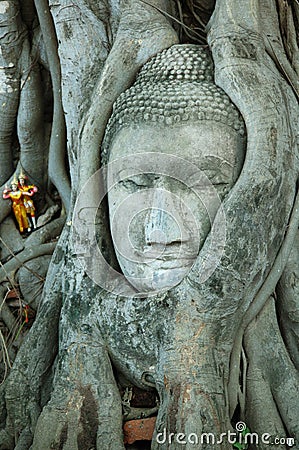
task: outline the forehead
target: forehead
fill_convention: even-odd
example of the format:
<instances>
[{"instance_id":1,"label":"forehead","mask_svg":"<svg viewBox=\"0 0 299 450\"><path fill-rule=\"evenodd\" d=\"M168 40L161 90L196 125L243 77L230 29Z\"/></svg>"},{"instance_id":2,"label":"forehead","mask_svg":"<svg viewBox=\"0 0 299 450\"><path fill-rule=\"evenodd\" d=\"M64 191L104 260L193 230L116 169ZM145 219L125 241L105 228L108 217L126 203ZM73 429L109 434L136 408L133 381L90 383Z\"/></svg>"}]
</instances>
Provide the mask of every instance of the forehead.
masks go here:
<instances>
[{"instance_id":1,"label":"forehead","mask_svg":"<svg viewBox=\"0 0 299 450\"><path fill-rule=\"evenodd\" d=\"M115 137L111 145L110 150L109 161L138 153L157 152L166 154L170 154L184 158L198 165L205 165L209 161L225 161L230 165L235 166L239 160L243 158L243 141L236 131L222 123L209 121L202 121L195 124L187 124L181 123L167 127L163 127L158 125L146 124L134 125L121 129Z\"/></svg>"}]
</instances>

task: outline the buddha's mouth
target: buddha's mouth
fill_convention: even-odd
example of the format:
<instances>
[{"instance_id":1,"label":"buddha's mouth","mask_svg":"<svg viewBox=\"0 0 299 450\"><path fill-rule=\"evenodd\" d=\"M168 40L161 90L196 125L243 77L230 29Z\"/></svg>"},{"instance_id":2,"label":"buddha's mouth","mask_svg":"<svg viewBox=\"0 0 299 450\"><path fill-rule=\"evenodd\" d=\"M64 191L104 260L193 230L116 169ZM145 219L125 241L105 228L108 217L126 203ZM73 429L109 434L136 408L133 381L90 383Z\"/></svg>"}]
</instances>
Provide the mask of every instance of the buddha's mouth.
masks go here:
<instances>
[{"instance_id":1,"label":"buddha's mouth","mask_svg":"<svg viewBox=\"0 0 299 450\"><path fill-rule=\"evenodd\" d=\"M195 260L197 256L197 253L196 255L188 257L186 257L186 255L178 257L178 255L171 255L173 256L167 255L159 256L155 258L151 257L144 257L144 261L143 259L144 264L153 269L163 268L176 268L188 266L192 265Z\"/></svg>"},{"instance_id":2,"label":"buddha's mouth","mask_svg":"<svg viewBox=\"0 0 299 450\"><path fill-rule=\"evenodd\" d=\"M145 259L147 261L158 261L162 262L175 261L181 261L179 262L188 261L186 262L193 261L198 255L199 246L198 248L198 242L194 243L190 242L182 244L177 244L153 246L147 246L140 252L138 252L138 256Z\"/></svg>"},{"instance_id":3,"label":"buddha's mouth","mask_svg":"<svg viewBox=\"0 0 299 450\"><path fill-rule=\"evenodd\" d=\"M160 270L181 269L186 269L191 267L197 256L197 252L189 255L176 253L170 253L168 254L159 254L154 257L153 255L149 256L144 256L140 262L143 265L147 267L150 271L155 272Z\"/></svg>"}]
</instances>

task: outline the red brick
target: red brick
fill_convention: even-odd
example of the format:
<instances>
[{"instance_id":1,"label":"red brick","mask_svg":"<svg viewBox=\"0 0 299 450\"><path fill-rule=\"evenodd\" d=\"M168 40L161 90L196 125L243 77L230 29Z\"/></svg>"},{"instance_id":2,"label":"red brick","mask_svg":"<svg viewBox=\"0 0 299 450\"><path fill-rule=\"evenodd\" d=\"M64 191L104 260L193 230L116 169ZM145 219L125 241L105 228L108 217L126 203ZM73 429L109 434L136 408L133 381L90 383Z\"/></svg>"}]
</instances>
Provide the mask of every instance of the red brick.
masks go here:
<instances>
[{"instance_id":1,"label":"red brick","mask_svg":"<svg viewBox=\"0 0 299 450\"><path fill-rule=\"evenodd\" d=\"M132 420L125 422L123 427L124 435L124 444L131 444L136 441L145 440L151 441L154 431L156 421L156 417L149 418Z\"/></svg>"},{"instance_id":2,"label":"red brick","mask_svg":"<svg viewBox=\"0 0 299 450\"><path fill-rule=\"evenodd\" d=\"M19 298L20 296L19 292L18 292L14 289L12 289L7 293L6 298L7 299L12 299Z\"/></svg>"}]
</instances>

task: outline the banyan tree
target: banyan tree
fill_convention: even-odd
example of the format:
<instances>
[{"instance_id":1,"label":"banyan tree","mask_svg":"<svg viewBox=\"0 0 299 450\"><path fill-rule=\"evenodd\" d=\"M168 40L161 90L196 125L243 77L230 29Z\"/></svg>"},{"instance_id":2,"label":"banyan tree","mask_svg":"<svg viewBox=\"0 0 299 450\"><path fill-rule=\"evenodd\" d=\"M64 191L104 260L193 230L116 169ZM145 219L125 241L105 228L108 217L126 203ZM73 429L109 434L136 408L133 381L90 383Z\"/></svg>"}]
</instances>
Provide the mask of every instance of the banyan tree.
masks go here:
<instances>
[{"instance_id":1,"label":"banyan tree","mask_svg":"<svg viewBox=\"0 0 299 450\"><path fill-rule=\"evenodd\" d=\"M247 448L241 440L247 432L251 437L250 448L267 449L272 441L279 450L299 443L298 400L299 339L298 192L299 4L297 0L76 0L4 0L0 2L0 176L2 191L9 192L9 183L22 172L38 190L33 198L39 220L37 229L21 234L12 213L9 194L0 202L1 236L1 326L0 449L123 450L127 448L178 449ZM155 424L151 442L123 443L125 421L152 417ZM148 401L133 405L136 394ZM9 301L11 291L17 293L15 303ZM227 439L234 431L238 432L235 442ZM28 319L28 309L36 319Z\"/></svg>"}]
</instances>

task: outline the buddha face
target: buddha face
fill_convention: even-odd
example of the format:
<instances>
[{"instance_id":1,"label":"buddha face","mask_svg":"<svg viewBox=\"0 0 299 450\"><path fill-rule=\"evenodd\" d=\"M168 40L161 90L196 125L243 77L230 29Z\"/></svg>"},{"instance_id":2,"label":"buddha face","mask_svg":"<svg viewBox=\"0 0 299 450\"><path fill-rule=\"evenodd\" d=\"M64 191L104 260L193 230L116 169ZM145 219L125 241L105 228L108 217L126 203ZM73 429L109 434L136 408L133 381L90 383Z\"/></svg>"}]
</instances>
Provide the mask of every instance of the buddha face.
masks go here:
<instances>
[{"instance_id":1,"label":"buddha face","mask_svg":"<svg viewBox=\"0 0 299 450\"><path fill-rule=\"evenodd\" d=\"M12 191L16 192L18 189L18 185L16 184L11 184L12 190Z\"/></svg>"},{"instance_id":2,"label":"buddha face","mask_svg":"<svg viewBox=\"0 0 299 450\"><path fill-rule=\"evenodd\" d=\"M124 275L137 292L147 293L160 291L175 286L185 277L192 266L210 230L212 222L222 200L232 187L238 177L243 161L243 143L236 131L221 123L209 121L202 121L195 124L178 124L167 127L158 127L151 124L145 124L123 128L115 137L110 148L109 162L118 162L116 172L114 163L108 167L108 198L111 233L117 258Z\"/></svg>"}]
</instances>

